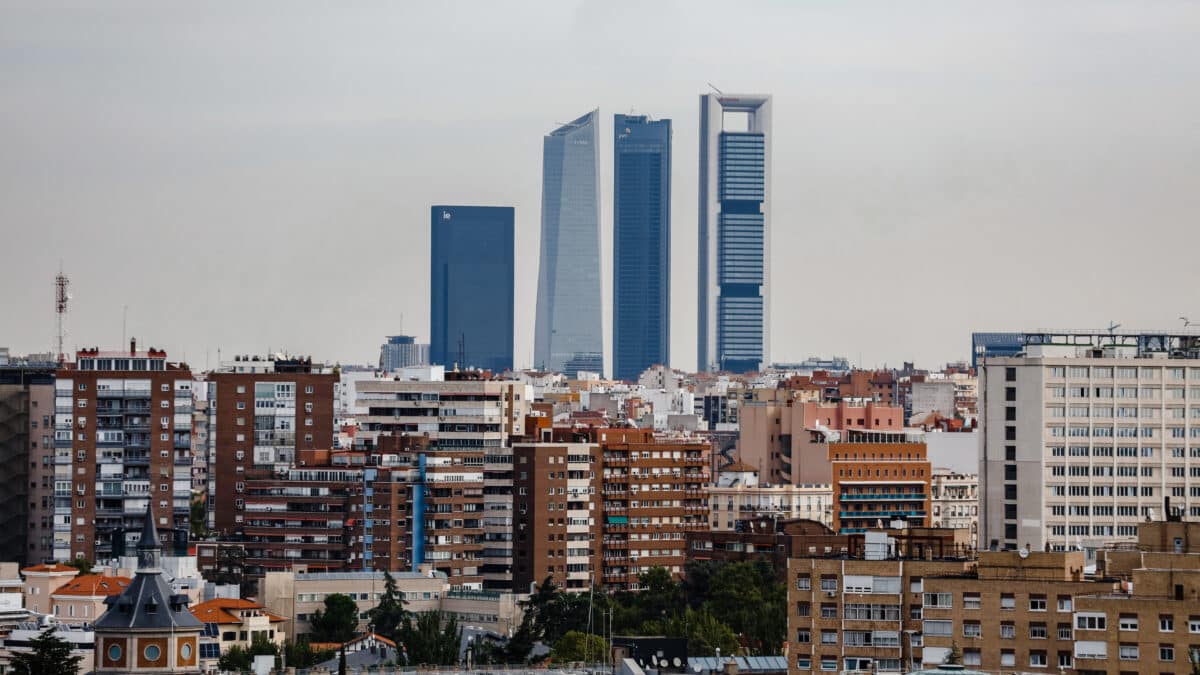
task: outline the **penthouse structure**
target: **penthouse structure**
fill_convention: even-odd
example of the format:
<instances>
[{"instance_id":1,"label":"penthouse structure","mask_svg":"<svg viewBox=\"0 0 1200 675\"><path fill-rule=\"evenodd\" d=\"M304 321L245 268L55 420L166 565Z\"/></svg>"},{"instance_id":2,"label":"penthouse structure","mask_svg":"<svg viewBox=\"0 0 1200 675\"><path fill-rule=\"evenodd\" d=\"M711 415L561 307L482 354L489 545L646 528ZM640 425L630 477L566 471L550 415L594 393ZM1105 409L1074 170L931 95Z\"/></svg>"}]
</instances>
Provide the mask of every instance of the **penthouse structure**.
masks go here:
<instances>
[{"instance_id":1,"label":"penthouse structure","mask_svg":"<svg viewBox=\"0 0 1200 675\"><path fill-rule=\"evenodd\" d=\"M192 375L186 364L168 362L166 352L152 348L141 352L133 340L128 351L78 350L75 362L57 371L55 386L55 527L53 560L106 559L132 549L147 513L153 516L157 528L171 532L177 541L186 542L189 530L191 474Z\"/></svg>"},{"instance_id":2,"label":"penthouse structure","mask_svg":"<svg viewBox=\"0 0 1200 675\"><path fill-rule=\"evenodd\" d=\"M1136 542L1140 523L1165 510L1200 518L1200 404L1200 332L1123 332L1114 330L1022 333L1023 353L980 360L981 481L981 546L1040 550L1099 549L1112 542Z\"/></svg>"}]
</instances>

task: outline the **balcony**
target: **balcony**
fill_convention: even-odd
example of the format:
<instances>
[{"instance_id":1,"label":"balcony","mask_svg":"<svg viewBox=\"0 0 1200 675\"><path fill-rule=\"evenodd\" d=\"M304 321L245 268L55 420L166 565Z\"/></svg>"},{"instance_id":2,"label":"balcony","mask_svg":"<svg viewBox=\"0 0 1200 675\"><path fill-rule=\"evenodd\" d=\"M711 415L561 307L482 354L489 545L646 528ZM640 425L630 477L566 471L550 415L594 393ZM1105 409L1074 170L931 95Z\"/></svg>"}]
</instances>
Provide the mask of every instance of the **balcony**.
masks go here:
<instances>
[{"instance_id":1,"label":"balcony","mask_svg":"<svg viewBox=\"0 0 1200 675\"><path fill-rule=\"evenodd\" d=\"M838 498L843 501L922 501L926 499L927 495L923 493L873 493L861 494L841 493Z\"/></svg>"},{"instance_id":2,"label":"balcony","mask_svg":"<svg viewBox=\"0 0 1200 675\"><path fill-rule=\"evenodd\" d=\"M900 517L919 517L923 518L927 515L925 511L895 510L893 511L872 511L850 512L839 512L837 516L841 519L866 519L877 518Z\"/></svg>"}]
</instances>

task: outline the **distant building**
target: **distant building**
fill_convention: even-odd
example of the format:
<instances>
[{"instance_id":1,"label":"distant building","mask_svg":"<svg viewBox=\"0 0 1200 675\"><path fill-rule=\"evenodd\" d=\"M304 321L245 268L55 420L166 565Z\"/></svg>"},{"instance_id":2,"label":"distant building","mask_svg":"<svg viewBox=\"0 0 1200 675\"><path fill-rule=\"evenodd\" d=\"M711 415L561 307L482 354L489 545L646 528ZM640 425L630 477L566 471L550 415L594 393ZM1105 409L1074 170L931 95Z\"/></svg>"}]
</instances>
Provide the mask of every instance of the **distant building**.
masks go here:
<instances>
[{"instance_id":1,"label":"distant building","mask_svg":"<svg viewBox=\"0 0 1200 675\"><path fill-rule=\"evenodd\" d=\"M704 94L700 96L698 334L698 371L756 371L769 360L769 315L770 311L769 258L771 186L771 97L767 95Z\"/></svg>"},{"instance_id":2,"label":"distant building","mask_svg":"<svg viewBox=\"0 0 1200 675\"><path fill-rule=\"evenodd\" d=\"M387 336L387 342L382 345L380 349L379 370L389 372L402 368L428 364L430 360L430 345L417 343L415 337L411 336Z\"/></svg>"},{"instance_id":3,"label":"distant building","mask_svg":"<svg viewBox=\"0 0 1200 675\"><path fill-rule=\"evenodd\" d=\"M541 241L535 333L535 367L574 376L579 371L603 372L603 345L601 304L598 142L598 111L592 111L554 130L544 138Z\"/></svg>"},{"instance_id":4,"label":"distant building","mask_svg":"<svg viewBox=\"0 0 1200 675\"><path fill-rule=\"evenodd\" d=\"M646 369L656 364L669 365L670 326L671 124L671 119L653 120L647 117L616 114L614 118L613 297L613 378L632 382Z\"/></svg>"},{"instance_id":5,"label":"distant building","mask_svg":"<svg viewBox=\"0 0 1200 675\"><path fill-rule=\"evenodd\" d=\"M431 207L431 231L430 332L429 362L447 367L476 368L500 372L511 370L513 362L514 316L514 211L512 207L437 205Z\"/></svg>"},{"instance_id":6,"label":"distant building","mask_svg":"<svg viewBox=\"0 0 1200 675\"><path fill-rule=\"evenodd\" d=\"M0 364L0 465L6 468L0 486L0 560L33 563L54 559L54 535L56 523L70 527L70 516L55 519L56 460L54 419L55 413L55 364L49 363L32 365L22 364L16 359L5 359L6 364Z\"/></svg>"},{"instance_id":7,"label":"distant building","mask_svg":"<svg viewBox=\"0 0 1200 675\"><path fill-rule=\"evenodd\" d=\"M954 418L956 409L956 389L954 381L944 380L934 380L916 381L911 383L911 417L926 413L936 412L947 418Z\"/></svg>"}]
</instances>

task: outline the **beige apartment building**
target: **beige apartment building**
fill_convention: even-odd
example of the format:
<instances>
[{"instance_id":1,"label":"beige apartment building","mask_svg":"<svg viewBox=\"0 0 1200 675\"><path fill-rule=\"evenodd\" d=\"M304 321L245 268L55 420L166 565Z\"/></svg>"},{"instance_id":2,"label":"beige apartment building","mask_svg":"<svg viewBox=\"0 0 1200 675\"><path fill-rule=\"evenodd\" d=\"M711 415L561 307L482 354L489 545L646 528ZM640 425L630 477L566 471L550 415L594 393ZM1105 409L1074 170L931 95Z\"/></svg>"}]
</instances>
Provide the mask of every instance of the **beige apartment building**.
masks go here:
<instances>
[{"instance_id":1,"label":"beige apartment building","mask_svg":"<svg viewBox=\"0 0 1200 675\"><path fill-rule=\"evenodd\" d=\"M259 580L257 598L267 611L285 618L280 628L286 636L294 637L310 633L309 617L318 610L323 610L326 597L335 594L347 595L358 604L361 631L366 629L368 612L378 605L384 590L385 579L383 571L310 573L284 571L268 572ZM439 573L396 572L392 574L410 612L439 610L442 596L449 590L448 577Z\"/></svg>"},{"instance_id":2,"label":"beige apartment building","mask_svg":"<svg viewBox=\"0 0 1200 675\"><path fill-rule=\"evenodd\" d=\"M832 526L832 513L833 493L831 484L783 484L767 485L759 483L757 470L752 466L738 462L719 470L717 483L706 487L711 515L711 529L715 531L733 531L739 521L769 517L781 520L802 519L820 522L828 527Z\"/></svg>"}]
</instances>

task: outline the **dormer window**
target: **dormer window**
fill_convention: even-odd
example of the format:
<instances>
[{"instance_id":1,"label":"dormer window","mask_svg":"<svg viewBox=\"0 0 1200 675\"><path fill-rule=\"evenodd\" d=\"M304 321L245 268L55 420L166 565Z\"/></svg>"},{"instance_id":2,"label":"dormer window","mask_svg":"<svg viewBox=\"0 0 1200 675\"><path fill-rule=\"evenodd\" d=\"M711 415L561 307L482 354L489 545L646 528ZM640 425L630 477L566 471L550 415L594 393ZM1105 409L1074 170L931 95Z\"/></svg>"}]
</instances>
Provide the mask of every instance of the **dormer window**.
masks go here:
<instances>
[{"instance_id":1,"label":"dormer window","mask_svg":"<svg viewBox=\"0 0 1200 675\"><path fill-rule=\"evenodd\" d=\"M158 609L158 604L153 599L144 605L145 612L148 614L156 614Z\"/></svg>"}]
</instances>

